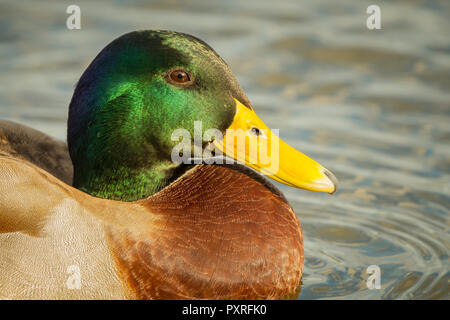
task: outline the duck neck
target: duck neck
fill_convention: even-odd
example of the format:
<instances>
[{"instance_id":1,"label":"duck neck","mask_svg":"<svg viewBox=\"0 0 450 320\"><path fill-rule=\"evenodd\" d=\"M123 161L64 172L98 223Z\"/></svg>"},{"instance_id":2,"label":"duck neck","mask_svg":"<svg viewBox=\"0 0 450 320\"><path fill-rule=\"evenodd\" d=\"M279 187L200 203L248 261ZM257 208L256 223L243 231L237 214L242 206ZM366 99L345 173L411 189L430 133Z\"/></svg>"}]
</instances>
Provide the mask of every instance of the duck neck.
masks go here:
<instances>
[{"instance_id":1,"label":"duck neck","mask_svg":"<svg viewBox=\"0 0 450 320\"><path fill-rule=\"evenodd\" d=\"M141 166L116 165L107 161L98 161L80 168L74 167L74 181L73 186L87 193L97 197L122 201L134 201L146 198L158 192L184 173L187 167L176 165L173 162L153 160Z\"/></svg>"}]
</instances>

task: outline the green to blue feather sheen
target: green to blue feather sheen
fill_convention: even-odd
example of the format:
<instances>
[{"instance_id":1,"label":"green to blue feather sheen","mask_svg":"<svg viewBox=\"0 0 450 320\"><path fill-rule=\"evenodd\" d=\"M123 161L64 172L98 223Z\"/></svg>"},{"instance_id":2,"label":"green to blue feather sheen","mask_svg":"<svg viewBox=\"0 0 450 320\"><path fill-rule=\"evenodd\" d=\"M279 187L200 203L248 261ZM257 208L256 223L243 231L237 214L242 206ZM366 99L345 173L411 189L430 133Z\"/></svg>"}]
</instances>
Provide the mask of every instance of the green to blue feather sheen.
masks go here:
<instances>
[{"instance_id":1,"label":"green to blue feather sheen","mask_svg":"<svg viewBox=\"0 0 450 320\"><path fill-rule=\"evenodd\" d=\"M171 141L172 132L179 128L187 129L194 138L194 121L202 121L202 130L214 128L224 131L231 123L235 113L234 97L250 107L249 102L228 66L211 47L199 39L185 34L168 31L136 31L121 36L105 47L90 64L78 82L70 104L68 126L68 141L70 153L74 166L74 186L94 196L115 200L132 201L147 197L162 189L185 171L171 161L171 151L178 141ZM184 69L194 77L194 83L188 86L178 86L166 81L166 75L174 69Z\"/></svg>"}]
</instances>

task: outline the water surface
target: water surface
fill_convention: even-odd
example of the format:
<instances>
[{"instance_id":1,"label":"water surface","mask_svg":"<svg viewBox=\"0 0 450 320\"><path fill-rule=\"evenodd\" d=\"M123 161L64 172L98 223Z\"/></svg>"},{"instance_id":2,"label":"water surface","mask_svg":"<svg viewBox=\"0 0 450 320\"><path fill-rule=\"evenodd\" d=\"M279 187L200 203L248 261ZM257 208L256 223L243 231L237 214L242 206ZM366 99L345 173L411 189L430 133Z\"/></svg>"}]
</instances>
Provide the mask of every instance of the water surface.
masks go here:
<instances>
[{"instance_id":1,"label":"water surface","mask_svg":"<svg viewBox=\"0 0 450 320\"><path fill-rule=\"evenodd\" d=\"M82 30L68 31L65 26L67 1L0 1L0 117L29 125L64 140L68 105L76 81L92 59L111 40L126 32L138 29L170 29L193 34L205 40L229 63L261 118L272 128L279 128L283 139L333 171L340 181L340 190L333 196L294 189L278 184L293 206L303 226L306 262L299 299L450 299L449 286L450 112L450 3L446 1L376 1L381 8L382 30L371 31L365 28L366 7L373 2L324 0L306 1L188 1L114 1L77 2L82 9ZM366 286L368 265L378 265L381 269L381 290L369 290Z\"/></svg>"}]
</instances>

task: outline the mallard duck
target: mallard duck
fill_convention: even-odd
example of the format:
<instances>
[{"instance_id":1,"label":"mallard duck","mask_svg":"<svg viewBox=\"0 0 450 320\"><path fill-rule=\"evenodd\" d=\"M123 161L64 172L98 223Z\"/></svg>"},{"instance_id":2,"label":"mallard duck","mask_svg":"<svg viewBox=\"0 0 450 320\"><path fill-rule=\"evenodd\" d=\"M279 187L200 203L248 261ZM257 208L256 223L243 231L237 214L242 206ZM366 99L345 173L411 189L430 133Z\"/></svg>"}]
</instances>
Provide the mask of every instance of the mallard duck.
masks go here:
<instances>
[{"instance_id":1,"label":"mallard duck","mask_svg":"<svg viewBox=\"0 0 450 320\"><path fill-rule=\"evenodd\" d=\"M260 120L229 67L208 44L190 35L167 31L136 31L121 36L106 46L91 63L78 81L69 108L68 145L29 128L4 121L0 125L0 298L13 299L275 299L295 291L301 279L304 255L301 227L295 213L282 193L260 174L293 187L331 193L336 190L336 179L328 170L283 142ZM191 152L188 161L173 162L173 153L184 156L185 146L209 150L214 163L200 162ZM270 165L254 155L255 150L279 156L277 166ZM201 121L202 133L215 128L216 136L195 136L195 121ZM190 133L183 143L173 137L173 132L182 127ZM238 160L234 164L218 161L225 158ZM232 143L235 139L244 138L246 144Z\"/></svg>"}]
</instances>

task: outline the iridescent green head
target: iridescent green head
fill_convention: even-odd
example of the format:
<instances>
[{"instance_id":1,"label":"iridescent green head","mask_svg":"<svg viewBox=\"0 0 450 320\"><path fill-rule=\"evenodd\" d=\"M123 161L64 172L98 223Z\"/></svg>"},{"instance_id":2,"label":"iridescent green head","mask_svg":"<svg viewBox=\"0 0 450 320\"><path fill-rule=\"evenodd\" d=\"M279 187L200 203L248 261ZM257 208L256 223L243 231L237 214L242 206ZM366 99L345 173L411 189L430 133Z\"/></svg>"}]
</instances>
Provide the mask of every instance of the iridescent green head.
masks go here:
<instances>
[{"instance_id":1,"label":"iridescent green head","mask_svg":"<svg viewBox=\"0 0 450 320\"><path fill-rule=\"evenodd\" d=\"M259 119L229 68L213 49L199 39L185 34L166 31L140 31L127 34L115 40L105 47L89 66L77 84L70 106L68 126L68 141L70 153L74 166L74 186L98 197L127 201L138 200L149 196L160 190L182 174L188 166L172 162L172 152L180 141L171 137L178 128L190 132L190 141L182 141L193 146L200 135L202 148L210 142L226 155L230 155L234 158L278 181L294 187L333 193L336 189L336 179L331 173L316 162L283 142ZM215 129L225 134L222 139L212 139L203 133L210 129ZM235 147L233 132L250 143L249 148L244 144ZM262 161L263 157L255 157L253 151L273 157L269 162ZM203 131L196 135L195 121L201 121Z\"/></svg>"},{"instance_id":2,"label":"iridescent green head","mask_svg":"<svg viewBox=\"0 0 450 320\"><path fill-rule=\"evenodd\" d=\"M167 31L138 31L123 35L106 46L91 63L78 82L70 105L68 125L68 143L74 167L74 186L96 196L117 200L130 201L144 198L158 191L175 178L179 168L171 159L172 148L179 142L171 140L172 131L179 128L186 128L194 138L194 121L202 121L202 129L216 128L223 131L232 123L236 110L235 98L250 107L250 103L227 65L212 48L202 41L190 35Z\"/></svg>"}]
</instances>

